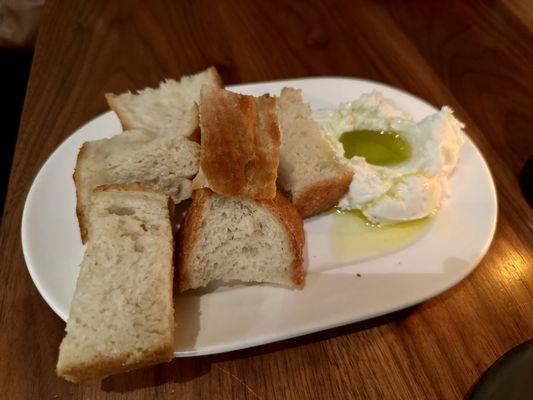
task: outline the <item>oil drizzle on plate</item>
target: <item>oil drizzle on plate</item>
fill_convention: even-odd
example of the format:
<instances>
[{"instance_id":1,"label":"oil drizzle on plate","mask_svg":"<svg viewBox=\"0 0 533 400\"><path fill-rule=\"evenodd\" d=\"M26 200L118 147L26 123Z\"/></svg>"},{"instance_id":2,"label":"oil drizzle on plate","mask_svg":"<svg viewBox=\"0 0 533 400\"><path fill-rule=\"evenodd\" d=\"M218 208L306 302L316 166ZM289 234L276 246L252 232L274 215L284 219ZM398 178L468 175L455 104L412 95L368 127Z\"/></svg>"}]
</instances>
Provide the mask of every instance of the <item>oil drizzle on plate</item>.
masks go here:
<instances>
[{"instance_id":1,"label":"oil drizzle on plate","mask_svg":"<svg viewBox=\"0 0 533 400\"><path fill-rule=\"evenodd\" d=\"M357 210L345 211L337 210L332 216L332 223L331 236L333 253L336 257L345 261L357 261L387 254L401 249L411 244L421 237L429 228L433 220L431 217L384 226L373 225L369 221L365 219L361 212Z\"/></svg>"}]
</instances>

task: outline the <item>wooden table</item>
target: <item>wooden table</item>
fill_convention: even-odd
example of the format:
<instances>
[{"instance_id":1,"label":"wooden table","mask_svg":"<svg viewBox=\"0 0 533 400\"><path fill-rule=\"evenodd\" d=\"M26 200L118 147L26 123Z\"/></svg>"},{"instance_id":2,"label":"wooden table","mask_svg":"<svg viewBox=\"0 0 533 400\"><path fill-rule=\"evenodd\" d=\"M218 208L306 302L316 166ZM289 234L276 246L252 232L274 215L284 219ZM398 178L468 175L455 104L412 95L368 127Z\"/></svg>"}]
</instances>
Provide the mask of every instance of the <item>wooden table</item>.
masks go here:
<instances>
[{"instance_id":1,"label":"wooden table","mask_svg":"<svg viewBox=\"0 0 533 400\"><path fill-rule=\"evenodd\" d=\"M462 398L490 364L512 347L533 337L533 214L520 193L517 177L533 147L533 8L531 2L404 2L296 2L208 2L101 1L48 1L43 13L1 228L0 313L0 398L12 399L179 398L231 399ZM55 364L65 325L40 297L27 272L20 245L20 220L26 194L39 168L55 148L79 126L106 110L103 93L155 85L161 78L194 72L215 64L227 84L307 76L340 75L372 79L400 87L436 105L451 104L489 163L498 187L500 211L495 241L479 267L459 285L438 297L403 312L309 336L227 354L175 360L168 365L157 366L109 378L100 383L71 384L55 377Z\"/></svg>"}]
</instances>

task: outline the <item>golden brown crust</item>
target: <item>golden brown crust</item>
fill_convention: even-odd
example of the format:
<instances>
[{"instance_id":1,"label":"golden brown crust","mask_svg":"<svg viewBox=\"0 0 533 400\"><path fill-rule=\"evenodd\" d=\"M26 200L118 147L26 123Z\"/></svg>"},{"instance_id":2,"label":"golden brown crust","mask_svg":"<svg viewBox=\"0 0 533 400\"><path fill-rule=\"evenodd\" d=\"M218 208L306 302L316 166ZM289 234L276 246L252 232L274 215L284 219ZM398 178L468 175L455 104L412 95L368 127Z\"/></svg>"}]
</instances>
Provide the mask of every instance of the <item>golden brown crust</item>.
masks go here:
<instances>
[{"instance_id":1,"label":"golden brown crust","mask_svg":"<svg viewBox=\"0 0 533 400\"><path fill-rule=\"evenodd\" d=\"M303 264L303 248L305 240L303 225L303 221L297 210L290 201L278 192L273 200L257 200L260 204L274 215L285 227L289 234L293 256L294 258L292 265L292 279L295 285L303 285L305 277L305 272Z\"/></svg>"},{"instance_id":2,"label":"golden brown crust","mask_svg":"<svg viewBox=\"0 0 533 400\"><path fill-rule=\"evenodd\" d=\"M342 196L346 194L349 188L353 175L352 171L347 170L339 174L338 177L315 183L308 188L296 198L291 199L293 203L298 210L300 214L304 219L320 213L334 207Z\"/></svg>"},{"instance_id":3,"label":"golden brown crust","mask_svg":"<svg viewBox=\"0 0 533 400\"><path fill-rule=\"evenodd\" d=\"M173 348L175 333L175 316L173 296L174 283L174 274L175 242L174 238L175 232L175 226L174 222L175 214L175 204L170 196L168 196L167 205L169 216L170 233L169 236L169 245L171 249L171 256L169 262L170 264L168 282L169 284L167 290L167 301L171 306L171 310L168 316L168 322L171 329L171 341L169 345L165 349L170 346L170 355L168 359L170 361L173 357Z\"/></svg>"},{"instance_id":4,"label":"golden brown crust","mask_svg":"<svg viewBox=\"0 0 533 400\"><path fill-rule=\"evenodd\" d=\"M279 165L281 137L276 110L276 99L268 95L264 95L255 99L257 110L257 128L261 134L255 135L255 139L256 159L252 162L247 171L251 171L247 177L250 189L249 196L253 198L263 198L259 195L266 189L265 185L268 185L269 198L273 198L276 194L276 184L278 165Z\"/></svg>"},{"instance_id":5,"label":"golden brown crust","mask_svg":"<svg viewBox=\"0 0 533 400\"><path fill-rule=\"evenodd\" d=\"M85 217L85 213L86 205L82 204L81 187L81 179L80 175L81 165L90 142L85 142L80 149L78 153L76 164L74 171L72 176L75 184L76 190L76 213L80 230L81 239L83 244L85 244L88 238L88 233L86 221Z\"/></svg>"},{"instance_id":6,"label":"golden brown crust","mask_svg":"<svg viewBox=\"0 0 533 400\"><path fill-rule=\"evenodd\" d=\"M255 129L254 118L256 114L256 106L252 97L210 88L202 88L200 103L201 153L201 167L209 183L211 189L217 193L236 196L242 195L246 188L247 183L246 168L247 164L252 162L255 157L254 138Z\"/></svg>"},{"instance_id":7,"label":"golden brown crust","mask_svg":"<svg viewBox=\"0 0 533 400\"><path fill-rule=\"evenodd\" d=\"M192 141L199 144L201 143L201 133L199 123L199 113L198 106L196 103L194 104L196 116L196 126L193 131L187 138Z\"/></svg>"},{"instance_id":8,"label":"golden brown crust","mask_svg":"<svg viewBox=\"0 0 533 400\"><path fill-rule=\"evenodd\" d=\"M178 258L177 262L176 285L178 294L190 288L188 276L188 262L199 233L201 226L202 212L205 203L213 193L208 189L199 189L194 191L192 197L192 201L188 209L185 217L180 226L178 234Z\"/></svg>"},{"instance_id":9,"label":"golden brown crust","mask_svg":"<svg viewBox=\"0 0 533 400\"><path fill-rule=\"evenodd\" d=\"M224 88L225 86L223 81L215 66L210 66L207 70L213 77L215 84L216 87L220 88Z\"/></svg>"},{"instance_id":10,"label":"golden brown crust","mask_svg":"<svg viewBox=\"0 0 533 400\"><path fill-rule=\"evenodd\" d=\"M129 354L122 354L112 357L102 354L93 360L90 365L84 364L78 364L74 366L63 366L63 368L57 370L57 374L67 380L73 382L79 382L94 379L101 379L113 374L116 374L147 366L171 361L173 357L172 341L151 349L150 353L142 355L144 359L132 362L127 360Z\"/></svg>"},{"instance_id":11,"label":"golden brown crust","mask_svg":"<svg viewBox=\"0 0 533 400\"><path fill-rule=\"evenodd\" d=\"M245 196L257 199L273 199L276 194L275 182L279 160L279 149L280 137L275 110L275 100L267 95L256 100L251 96L243 95L212 87L206 87L202 89L199 109L202 147L200 164L211 189L218 194L233 196Z\"/></svg>"}]
</instances>

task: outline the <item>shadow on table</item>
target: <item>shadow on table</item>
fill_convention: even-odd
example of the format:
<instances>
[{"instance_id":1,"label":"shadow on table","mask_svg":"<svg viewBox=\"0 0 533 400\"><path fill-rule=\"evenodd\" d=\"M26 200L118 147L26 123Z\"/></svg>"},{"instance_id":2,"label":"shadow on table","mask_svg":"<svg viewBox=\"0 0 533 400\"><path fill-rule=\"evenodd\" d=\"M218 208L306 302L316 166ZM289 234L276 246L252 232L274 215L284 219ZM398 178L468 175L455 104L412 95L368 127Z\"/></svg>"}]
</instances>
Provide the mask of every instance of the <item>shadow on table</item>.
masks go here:
<instances>
[{"instance_id":1,"label":"shadow on table","mask_svg":"<svg viewBox=\"0 0 533 400\"><path fill-rule=\"evenodd\" d=\"M126 373L109 377L102 381L101 390L108 392L118 392L123 393L147 387L159 386L171 382L187 382L195 379L210 372L212 365L222 362L259 356L322 341L341 336L348 335L400 320L412 313L416 306L400 311L360 322L273 343L263 345L252 348L244 349L221 354L194 357L176 358L171 363L133 371Z\"/></svg>"}]
</instances>

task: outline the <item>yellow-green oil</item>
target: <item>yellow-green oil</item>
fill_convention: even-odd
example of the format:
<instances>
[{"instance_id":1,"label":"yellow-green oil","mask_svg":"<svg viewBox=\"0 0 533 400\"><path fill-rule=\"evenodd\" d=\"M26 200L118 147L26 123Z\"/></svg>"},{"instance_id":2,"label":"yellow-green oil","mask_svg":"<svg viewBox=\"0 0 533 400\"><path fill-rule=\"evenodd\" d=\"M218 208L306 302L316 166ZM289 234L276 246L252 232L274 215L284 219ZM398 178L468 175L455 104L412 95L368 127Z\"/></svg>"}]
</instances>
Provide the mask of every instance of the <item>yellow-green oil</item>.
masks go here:
<instances>
[{"instance_id":1,"label":"yellow-green oil","mask_svg":"<svg viewBox=\"0 0 533 400\"><path fill-rule=\"evenodd\" d=\"M426 218L382 226L370 223L364 216L360 210L352 210L348 211L336 210L333 216L332 231L332 248L335 256L344 261L354 261L366 259L393 252L405 247L419 239L426 231L430 224L431 218ZM339 138L344 150L344 155L347 159L355 156L364 157L369 164L381 166L392 166L408 160L411 155L411 149L408 142L401 135L394 131L358 130L352 130L342 134Z\"/></svg>"},{"instance_id":2,"label":"yellow-green oil","mask_svg":"<svg viewBox=\"0 0 533 400\"><path fill-rule=\"evenodd\" d=\"M383 166L388 166L398 164L404 162L410 157L411 151L409 144L398 133L391 131L359 130L354 130L343 133L339 138L339 142L343 145L344 151L344 156L349 159L355 156L364 157L369 164Z\"/></svg>"},{"instance_id":3,"label":"yellow-green oil","mask_svg":"<svg viewBox=\"0 0 533 400\"><path fill-rule=\"evenodd\" d=\"M380 226L369 222L359 210L342 211L337 209L333 216L332 227L331 231L332 249L335 256L344 261L354 261L366 259L393 252L401 249L416 241L426 232L430 225L431 218L429 217L411 221L403 222L391 225Z\"/></svg>"}]
</instances>

